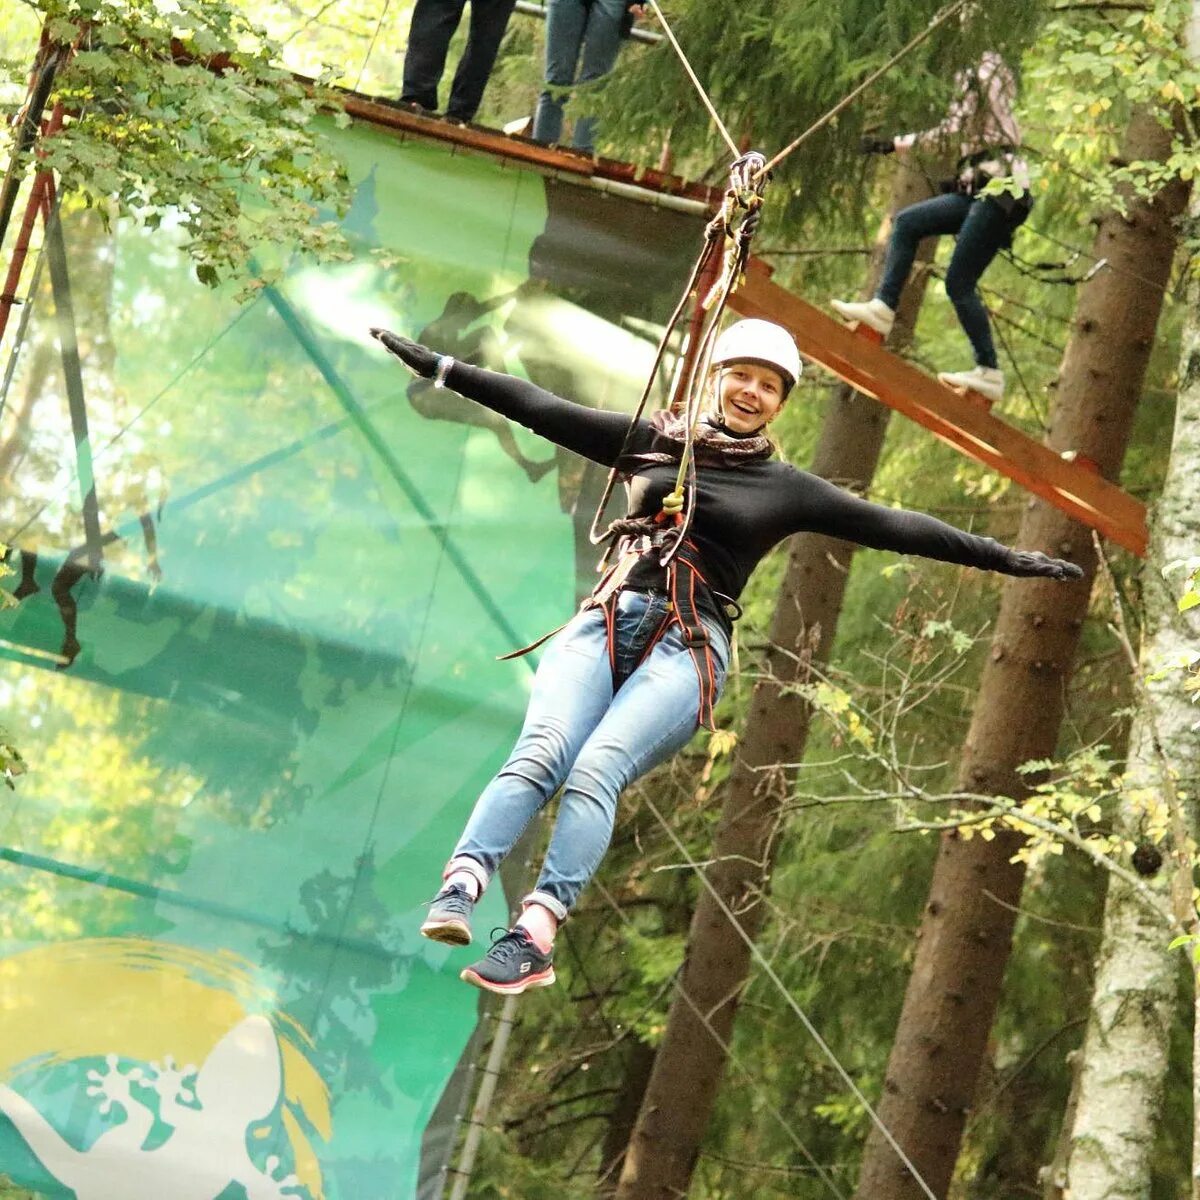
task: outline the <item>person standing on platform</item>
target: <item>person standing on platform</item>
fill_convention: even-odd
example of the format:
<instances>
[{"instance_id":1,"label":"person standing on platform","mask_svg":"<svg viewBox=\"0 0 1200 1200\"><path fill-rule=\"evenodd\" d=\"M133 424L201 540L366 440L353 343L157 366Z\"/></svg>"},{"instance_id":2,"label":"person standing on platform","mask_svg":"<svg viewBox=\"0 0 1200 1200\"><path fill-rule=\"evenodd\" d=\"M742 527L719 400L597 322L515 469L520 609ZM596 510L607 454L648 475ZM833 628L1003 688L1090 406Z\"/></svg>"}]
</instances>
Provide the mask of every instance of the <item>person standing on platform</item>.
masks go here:
<instances>
[{"instance_id":1,"label":"person standing on platform","mask_svg":"<svg viewBox=\"0 0 1200 1200\"><path fill-rule=\"evenodd\" d=\"M466 0L417 0L413 12L404 64L401 103L433 113L438 110L438 92L450 41L461 20ZM468 40L454 77L445 114L448 119L468 123L474 119L496 59L499 47L515 5L515 0L472 0Z\"/></svg>"},{"instance_id":2,"label":"person standing on platform","mask_svg":"<svg viewBox=\"0 0 1200 1200\"><path fill-rule=\"evenodd\" d=\"M954 177L941 185L943 194L905 208L896 215L881 280L873 298L866 302L833 300L832 307L846 320L860 323L886 336L892 328L901 291L911 270L919 241L928 236L955 234L956 245L945 274L945 288L972 349L976 365L968 370L939 373L939 380L959 390L977 392L993 402L1003 398L1004 384L986 308L978 290L978 281L998 253L1011 245L1012 237L1032 209L1027 163L1019 156L1021 133L1012 110L1016 96L1016 77L1000 55L989 50L975 67L961 72L956 79L957 95L946 118L932 130L888 139L864 139L863 152L907 154L914 148L958 142L959 156ZM981 194L992 179L1010 178L1019 189L1017 193Z\"/></svg>"},{"instance_id":3,"label":"person standing on platform","mask_svg":"<svg viewBox=\"0 0 1200 1200\"><path fill-rule=\"evenodd\" d=\"M562 135L564 105L567 93L573 86L590 84L608 74L615 64L622 39L629 36L635 20L645 15L644 5L630 0L547 0L545 76L546 89L540 96L535 115L532 133L534 140L547 144L559 143ZM594 117L582 116L575 123L572 147L585 153L593 154L596 129Z\"/></svg>"}]
</instances>

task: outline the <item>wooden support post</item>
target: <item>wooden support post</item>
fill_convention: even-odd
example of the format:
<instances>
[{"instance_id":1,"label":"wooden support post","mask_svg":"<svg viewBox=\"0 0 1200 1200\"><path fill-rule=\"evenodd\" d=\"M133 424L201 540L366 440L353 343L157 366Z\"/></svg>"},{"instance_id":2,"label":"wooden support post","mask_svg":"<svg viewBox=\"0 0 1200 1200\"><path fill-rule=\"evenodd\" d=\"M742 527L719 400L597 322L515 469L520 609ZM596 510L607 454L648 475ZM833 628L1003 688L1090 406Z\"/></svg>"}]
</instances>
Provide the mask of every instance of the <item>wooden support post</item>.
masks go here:
<instances>
[{"instance_id":1,"label":"wooden support post","mask_svg":"<svg viewBox=\"0 0 1200 1200\"><path fill-rule=\"evenodd\" d=\"M989 413L985 406L945 386L827 314L773 283L756 259L752 261L743 286L731 297L730 306L744 316L766 318L785 326L793 334L801 354L868 395L909 417L961 452L990 467L1139 556L1145 557L1148 539L1145 506L1072 456L1061 454Z\"/></svg>"}]
</instances>

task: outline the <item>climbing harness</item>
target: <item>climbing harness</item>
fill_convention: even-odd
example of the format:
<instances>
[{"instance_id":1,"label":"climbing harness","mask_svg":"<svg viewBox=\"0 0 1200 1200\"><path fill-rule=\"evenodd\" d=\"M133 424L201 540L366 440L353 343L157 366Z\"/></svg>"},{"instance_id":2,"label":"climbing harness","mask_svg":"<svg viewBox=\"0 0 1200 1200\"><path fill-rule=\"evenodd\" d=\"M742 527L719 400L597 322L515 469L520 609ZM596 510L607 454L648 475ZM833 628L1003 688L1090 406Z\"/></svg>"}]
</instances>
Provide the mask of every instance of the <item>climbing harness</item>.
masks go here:
<instances>
[{"instance_id":1,"label":"climbing harness","mask_svg":"<svg viewBox=\"0 0 1200 1200\"><path fill-rule=\"evenodd\" d=\"M614 683L617 687L613 631L616 597L637 564L651 555L665 571L670 607L662 625L647 647L643 659L673 624L678 624L696 668L700 689L698 724L711 728L716 688L709 634L698 617L695 601L697 585L720 607L700 568L695 545L689 536L694 517L697 489L696 432L703 415L704 396L720 326L731 295L743 280L772 170L970 1L954 0L896 54L768 162L761 152L740 153L656 1L649 0L650 7L725 143L735 155L720 209L705 229L702 247L678 302L661 335L647 379L599 501L588 534L593 545L608 544L598 566L602 580L580 607L583 612L597 607L604 611ZM683 420L684 435L674 487L664 498L659 512L650 517L617 519L600 528L618 479L629 480L629 452L670 343L690 302L694 305L690 332L677 366L669 409ZM534 650L565 628L565 623L525 647L499 657L504 660L517 658Z\"/></svg>"},{"instance_id":2,"label":"climbing harness","mask_svg":"<svg viewBox=\"0 0 1200 1200\"><path fill-rule=\"evenodd\" d=\"M705 229L704 242L680 299L659 340L653 365L594 514L589 534L592 545L609 543L598 567L602 578L579 611L600 608L604 614L614 686L618 686L614 630L617 597L636 564L653 555L665 572L669 607L664 619L648 643L640 661L644 661L672 626L677 625L696 670L699 686L698 724L713 729L713 710L717 697L717 678L710 636L698 614L697 593L718 608L723 600L740 615L736 600L716 595L703 574L696 545L689 537L697 493L696 436L703 413L705 387L722 318L730 296L742 280L749 258L751 242L758 225L766 182L763 154L752 152L736 158L720 210ZM629 453L667 349L690 299L694 301L694 345L688 346L679 364L670 408L683 422L683 443L674 486L652 517L614 519L602 532L597 529L619 478L630 479L628 468L637 457ZM565 623L525 647L499 657L503 660L514 659L533 651L564 628ZM715 272L718 278L705 291L705 281Z\"/></svg>"}]
</instances>

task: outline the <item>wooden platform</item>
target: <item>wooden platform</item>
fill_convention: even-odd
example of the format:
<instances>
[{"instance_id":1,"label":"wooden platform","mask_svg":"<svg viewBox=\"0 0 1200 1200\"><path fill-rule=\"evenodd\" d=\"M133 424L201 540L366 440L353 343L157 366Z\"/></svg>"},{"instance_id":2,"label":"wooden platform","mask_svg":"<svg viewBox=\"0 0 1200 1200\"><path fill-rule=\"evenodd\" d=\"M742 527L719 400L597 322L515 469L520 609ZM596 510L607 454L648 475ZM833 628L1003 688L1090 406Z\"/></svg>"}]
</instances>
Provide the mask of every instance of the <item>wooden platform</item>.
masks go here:
<instances>
[{"instance_id":1,"label":"wooden platform","mask_svg":"<svg viewBox=\"0 0 1200 1200\"><path fill-rule=\"evenodd\" d=\"M643 198L653 203L655 197L687 201L715 212L723 200L723 189L688 181L679 176L616 160L596 157L561 147L550 147L527 138L482 127L419 114L354 92L344 92L345 110L354 118L410 135L439 142L506 161L518 162L544 172L639 189L648 194Z\"/></svg>"},{"instance_id":2,"label":"wooden platform","mask_svg":"<svg viewBox=\"0 0 1200 1200\"><path fill-rule=\"evenodd\" d=\"M1101 476L1086 460L1070 460L992 414L985 405L942 384L884 348L879 341L857 332L771 281L768 266L755 259L741 288L731 297L730 307L745 317L765 318L786 327L792 334L802 355L857 389L915 421L959 451L997 471L1138 556L1145 557L1148 539L1145 505Z\"/></svg>"}]
</instances>

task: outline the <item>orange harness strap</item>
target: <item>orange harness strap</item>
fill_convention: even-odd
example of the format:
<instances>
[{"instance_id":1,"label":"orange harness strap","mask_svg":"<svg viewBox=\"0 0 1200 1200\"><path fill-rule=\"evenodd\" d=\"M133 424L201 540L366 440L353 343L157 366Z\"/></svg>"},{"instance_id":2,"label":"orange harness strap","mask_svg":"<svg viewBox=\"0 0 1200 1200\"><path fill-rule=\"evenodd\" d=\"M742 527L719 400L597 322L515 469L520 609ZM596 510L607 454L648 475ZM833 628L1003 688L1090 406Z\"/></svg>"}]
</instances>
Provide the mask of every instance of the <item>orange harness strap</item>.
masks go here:
<instances>
[{"instance_id":1,"label":"orange harness strap","mask_svg":"<svg viewBox=\"0 0 1200 1200\"><path fill-rule=\"evenodd\" d=\"M638 660L638 667L644 662L672 625L678 625L696 671L699 685L698 725L715 730L713 711L717 698L717 676L709 632L700 618L696 605L697 581L702 589L710 587L700 568L696 547L690 539L684 539L666 567L669 604L666 614ZM646 553L660 550L661 538L657 535L626 539L627 545L616 561L607 571L591 595L581 604L580 612L598 608L603 612L614 689L620 686L617 675L615 625L618 596L634 566ZM534 650L565 628L569 621L522 649L500 656L501 660L514 659Z\"/></svg>"}]
</instances>

